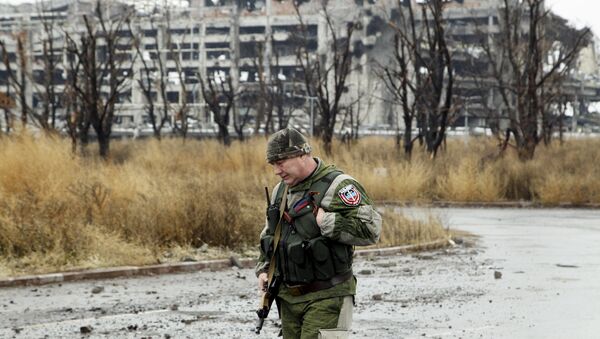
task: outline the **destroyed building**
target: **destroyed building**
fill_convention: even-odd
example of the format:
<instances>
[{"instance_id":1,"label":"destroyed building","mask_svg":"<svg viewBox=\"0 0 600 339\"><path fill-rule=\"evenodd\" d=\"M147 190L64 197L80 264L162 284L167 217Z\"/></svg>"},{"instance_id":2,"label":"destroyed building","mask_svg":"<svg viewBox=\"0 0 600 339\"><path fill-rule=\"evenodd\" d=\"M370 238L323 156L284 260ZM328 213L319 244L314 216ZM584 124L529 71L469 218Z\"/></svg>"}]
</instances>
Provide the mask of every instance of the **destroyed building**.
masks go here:
<instances>
[{"instance_id":1,"label":"destroyed building","mask_svg":"<svg viewBox=\"0 0 600 339\"><path fill-rule=\"evenodd\" d=\"M257 103L266 88L277 95L270 103L272 128L277 128L281 120L310 132L318 117L318 98L306 90L305 75L299 64L298 51L302 50L315 59L329 58L332 32L342 39L348 23L355 25L351 43L352 66L343 90L342 111L338 116L337 130L341 132L353 127L364 133L393 133L403 125L397 114L399 108L390 98L378 75L378 67L387 63L392 50L389 25L404 1L346 0L329 1L327 7L331 22L323 14L323 9L318 1L300 1L297 14L293 1L250 0L244 2L228 0L190 0L186 7L157 7L153 1L134 7L126 2L104 2L109 21L130 10L134 12L128 26L122 26L117 34L121 76L125 79L117 98L113 134L150 134L148 101L167 108L167 128L174 128L181 117L178 112L185 110L185 119L190 132L209 134L216 130L214 113L205 100L200 79L213 79L216 87L230 81L230 92L235 96L231 120L244 120L243 128L248 133L265 128L264 106ZM26 104L33 111L42 109L45 99L39 89L47 77L42 60L49 52L57 63L51 78L56 87L57 121L67 119L69 107L64 102L69 59L65 32L73 32L74 37L84 30L83 15L93 16L94 2L79 0L54 1L16 6L0 5L0 39L5 42L9 61L15 74L21 72L17 36L23 37L26 69L30 74L25 82ZM460 72L470 53L480 53L473 45L484 34L493 34L498 25L498 0L466 0L451 2L447 11L447 31L455 43L453 54L457 76L456 95L461 97L453 126L486 127L488 122L481 100L488 100L486 106L494 106L493 95L482 95L482 90ZM587 49L586 75L571 86L589 101L598 101L598 67L594 47ZM6 66L0 63L0 91L15 97ZM48 51L43 42L48 36L43 23L54 23L53 50ZM156 85L146 94L140 81L148 77ZM21 103L16 100L13 114L18 114ZM423 5L424 0L412 0L415 6Z\"/></svg>"}]
</instances>

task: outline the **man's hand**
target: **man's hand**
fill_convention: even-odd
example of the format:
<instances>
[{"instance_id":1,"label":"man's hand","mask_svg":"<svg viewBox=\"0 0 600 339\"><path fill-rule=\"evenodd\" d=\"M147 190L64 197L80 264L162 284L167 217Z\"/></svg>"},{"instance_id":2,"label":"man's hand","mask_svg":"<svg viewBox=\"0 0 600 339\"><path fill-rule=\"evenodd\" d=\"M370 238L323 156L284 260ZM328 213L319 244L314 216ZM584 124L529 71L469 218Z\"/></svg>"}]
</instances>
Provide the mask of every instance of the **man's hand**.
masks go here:
<instances>
[{"instance_id":1,"label":"man's hand","mask_svg":"<svg viewBox=\"0 0 600 339\"><path fill-rule=\"evenodd\" d=\"M268 274L264 272L262 273L260 273L258 277L258 283L259 291L264 292L268 291L267 290L268 278Z\"/></svg>"},{"instance_id":2,"label":"man's hand","mask_svg":"<svg viewBox=\"0 0 600 339\"><path fill-rule=\"evenodd\" d=\"M320 207L319 206L316 216L316 221L318 226L319 226L323 223L322 222L324 215L325 211Z\"/></svg>"}]
</instances>

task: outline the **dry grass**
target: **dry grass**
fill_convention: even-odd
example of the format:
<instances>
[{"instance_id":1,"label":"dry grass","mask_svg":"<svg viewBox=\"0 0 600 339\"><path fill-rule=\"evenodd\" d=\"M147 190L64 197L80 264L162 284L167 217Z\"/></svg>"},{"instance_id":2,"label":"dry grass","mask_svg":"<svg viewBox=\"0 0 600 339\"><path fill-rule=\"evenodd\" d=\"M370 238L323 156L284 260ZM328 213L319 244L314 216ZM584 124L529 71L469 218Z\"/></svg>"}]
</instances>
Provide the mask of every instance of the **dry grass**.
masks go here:
<instances>
[{"instance_id":1,"label":"dry grass","mask_svg":"<svg viewBox=\"0 0 600 339\"><path fill-rule=\"evenodd\" d=\"M474 138L466 140L450 140L445 148L433 162L422 150L416 149L410 162L403 158L401 151L396 150L391 139L367 138L351 148L352 152L347 151L345 146L339 145L334 149L344 150L335 154L330 160L353 175L366 186L374 199L378 200L406 202L443 200L461 202L486 202L524 200L539 202L548 205L564 203L584 204L589 203L596 204L600 203L600 168L596 165L600 160L600 140L571 140L560 146L557 142L548 147L539 145L534 160L525 163L518 160L514 150L510 149L501 157L489 157L493 154L497 154L497 146L494 140L486 138Z\"/></svg>"},{"instance_id":2,"label":"dry grass","mask_svg":"<svg viewBox=\"0 0 600 339\"><path fill-rule=\"evenodd\" d=\"M600 142L596 140L583 140L581 141L569 141L562 147L556 145L542 150L538 153L537 168L546 175L535 179L535 191L541 202L549 205L563 203L600 203L600 166Z\"/></svg>"},{"instance_id":3,"label":"dry grass","mask_svg":"<svg viewBox=\"0 0 600 339\"><path fill-rule=\"evenodd\" d=\"M383 219L384 221L380 241L373 247L387 247L408 244L413 244L424 243L436 240L447 238L448 234L444 227L440 217L430 213L423 218L411 218L389 209L383 210Z\"/></svg>"},{"instance_id":4,"label":"dry grass","mask_svg":"<svg viewBox=\"0 0 600 339\"><path fill-rule=\"evenodd\" d=\"M261 185L272 183L266 163L252 159L264 157L256 142L238 145L227 152L217 143L172 140L114 144L116 161L106 163L96 159L85 159L71 156L67 141L55 139L36 140L25 137L0 141L0 216L0 273L7 272L12 274L102 266L154 263L159 261L163 252L173 247L196 248L206 243L212 246L240 250L255 242L263 221L263 201L255 197L263 191Z\"/></svg>"},{"instance_id":5,"label":"dry grass","mask_svg":"<svg viewBox=\"0 0 600 339\"><path fill-rule=\"evenodd\" d=\"M198 259L226 255L231 251L254 253L258 235L263 223L264 207L263 186L273 187L277 180L264 160L265 138L259 138L225 148L214 141L168 139L163 141L113 142L111 161L105 162L93 157L72 156L68 142L62 139L19 136L0 140L0 276L90 267L163 262L190 256ZM400 201L430 201L438 199L460 201L535 200L546 204L569 203L600 203L600 167L594 165L600 161L600 142L593 140L568 142L564 146L540 147L533 162L521 163L511 154L493 161L480 161L496 148L491 140L452 141L434 162L417 148L411 162L406 161L390 139L367 138L349 147L335 143L336 155L326 159L356 178L364 185L375 200ZM402 217L386 215L382 245L394 245L431 240L441 236L442 224L434 219L424 222L412 221ZM197 251L207 243L211 251ZM323 154L315 141L316 154Z\"/></svg>"}]
</instances>

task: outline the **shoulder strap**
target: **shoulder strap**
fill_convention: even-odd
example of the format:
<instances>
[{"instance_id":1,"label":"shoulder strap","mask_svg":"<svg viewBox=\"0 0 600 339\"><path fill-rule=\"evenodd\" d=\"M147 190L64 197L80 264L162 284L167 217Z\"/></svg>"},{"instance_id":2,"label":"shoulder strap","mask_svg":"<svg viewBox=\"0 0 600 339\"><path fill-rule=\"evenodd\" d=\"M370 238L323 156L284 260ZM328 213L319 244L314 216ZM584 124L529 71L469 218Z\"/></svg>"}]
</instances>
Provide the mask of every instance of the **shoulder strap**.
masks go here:
<instances>
[{"instance_id":1,"label":"shoulder strap","mask_svg":"<svg viewBox=\"0 0 600 339\"><path fill-rule=\"evenodd\" d=\"M276 192L274 192L274 198L273 203L276 205L280 205L281 202L284 195L287 195L287 185L282 181L281 181L278 187ZM286 192L286 194L283 194L284 189Z\"/></svg>"},{"instance_id":2,"label":"shoulder strap","mask_svg":"<svg viewBox=\"0 0 600 339\"><path fill-rule=\"evenodd\" d=\"M284 212L286 208L288 187L285 183L281 182L284 186L279 209L279 217L277 225L275 230L273 244L273 253L270 259L269 267L268 272L268 281L269 287L272 282L275 270L275 261L276 253L278 249L279 243L281 236L281 231L282 217ZM281 190L281 185L278 190L277 195Z\"/></svg>"},{"instance_id":3,"label":"shoulder strap","mask_svg":"<svg viewBox=\"0 0 600 339\"><path fill-rule=\"evenodd\" d=\"M314 200L316 205L319 206L326 192L335 178L344 172L338 170L334 170L326 175L322 178L311 185L309 191L314 192L318 192L319 194L314 195Z\"/></svg>"}]
</instances>

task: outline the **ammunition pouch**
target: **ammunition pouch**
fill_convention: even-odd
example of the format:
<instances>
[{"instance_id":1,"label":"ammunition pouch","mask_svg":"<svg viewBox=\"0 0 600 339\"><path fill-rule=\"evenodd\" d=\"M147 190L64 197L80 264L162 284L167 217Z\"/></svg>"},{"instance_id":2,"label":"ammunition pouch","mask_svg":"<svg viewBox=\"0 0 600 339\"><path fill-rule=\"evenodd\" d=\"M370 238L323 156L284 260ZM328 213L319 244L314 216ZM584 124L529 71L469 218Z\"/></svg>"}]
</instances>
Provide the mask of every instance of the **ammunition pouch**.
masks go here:
<instances>
[{"instance_id":1,"label":"ammunition pouch","mask_svg":"<svg viewBox=\"0 0 600 339\"><path fill-rule=\"evenodd\" d=\"M287 250L289 259L288 264L288 280L303 284L313 281L315 277L313 268L313 264L310 259L306 254L307 243L303 241L288 244Z\"/></svg>"},{"instance_id":2,"label":"ammunition pouch","mask_svg":"<svg viewBox=\"0 0 600 339\"><path fill-rule=\"evenodd\" d=\"M307 286L327 286L331 283L339 283L342 277L344 282L347 276L351 276L352 260L353 251L352 246L340 243L322 235L315 216L322 198L332 182L341 172L332 171L320 180L312 184L303 197L287 210L282 219L282 234L281 247L278 251L279 269L284 282L288 285ZM267 210L268 228L274 230L279 220L279 210L270 206ZM261 246L267 254L272 250L266 243L261 242ZM278 192L274 201L281 201L282 192ZM271 245L272 240L268 240Z\"/></svg>"},{"instance_id":3,"label":"ammunition pouch","mask_svg":"<svg viewBox=\"0 0 600 339\"><path fill-rule=\"evenodd\" d=\"M266 235L261 238L260 243L260 247L261 251L265 256L266 258L270 258L273 254L274 246L273 241L274 243L274 237L271 235Z\"/></svg>"},{"instance_id":4,"label":"ammunition pouch","mask_svg":"<svg viewBox=\"0 0 600 339\"><path fill-rule=\"evenodd\" d=\"M286 279L286 283L293 285L300 284L306 284L318 280L322 281L331 279L335 276L347 272L351 270L352 260L352 250L351 246L332 241L327 238L321 236L308 240L289 241L286 247L287 257L289 258Z\"/></svg>"}]
</instances>

